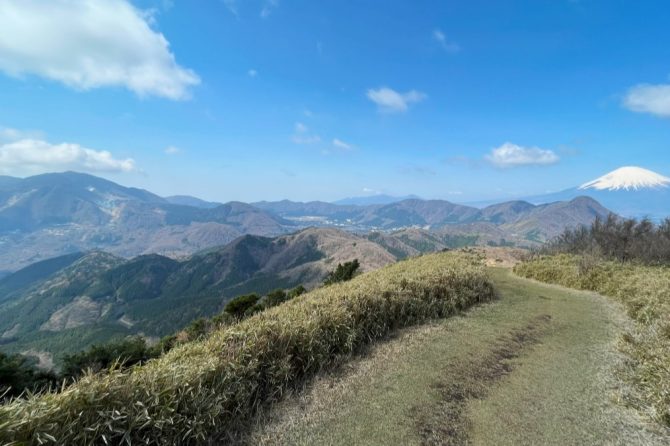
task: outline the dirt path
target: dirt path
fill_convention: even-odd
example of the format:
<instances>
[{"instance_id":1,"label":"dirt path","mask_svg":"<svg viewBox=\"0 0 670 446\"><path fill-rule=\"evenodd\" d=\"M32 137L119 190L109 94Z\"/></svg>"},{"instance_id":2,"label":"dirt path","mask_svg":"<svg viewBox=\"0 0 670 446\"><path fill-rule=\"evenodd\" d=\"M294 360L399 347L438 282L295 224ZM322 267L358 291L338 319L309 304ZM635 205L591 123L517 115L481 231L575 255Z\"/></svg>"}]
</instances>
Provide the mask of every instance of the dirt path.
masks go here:
<instances>
[{"instance_id":1,"label":"dirt path","mask_svg":"<svg viewBox=\"0 0 670 446\"><path fill-rule=\"evenodd\" d=\"M248 442L254 444L355 445L535 445L539 444L572 445L641 445L670 444L670 436L641 420L636 413L616 403L621 390L615 372L622 359L615 347L615 342L627 321L619 307L599 296L536 283L513 276L508 270L495 269L491 271L502 296L498 301L473 309L463 316L404 331L333 374L318 379L302 392L289 398L260 419Z\"/></svg>"}]
</instances>

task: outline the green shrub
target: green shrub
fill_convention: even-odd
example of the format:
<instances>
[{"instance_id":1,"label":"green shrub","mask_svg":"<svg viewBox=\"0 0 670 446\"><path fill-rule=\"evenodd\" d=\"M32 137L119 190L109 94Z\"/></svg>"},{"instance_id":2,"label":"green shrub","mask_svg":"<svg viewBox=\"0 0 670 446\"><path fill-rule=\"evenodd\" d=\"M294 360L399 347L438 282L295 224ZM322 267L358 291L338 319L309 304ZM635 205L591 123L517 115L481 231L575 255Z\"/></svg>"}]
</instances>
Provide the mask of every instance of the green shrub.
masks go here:
<instances>
[{"instance_id":1,"label":"green shrub","mask_svg":"<svg viewBox=\"0 0 670 446\"><path fill-rule=\"evenodd\" d=\"M267 294L263 301L264 308L270 308L279 305L303 294L307 291L301 284L299 286L287 291L280 289L275 290Z\"/></svg>"},{"instance_id":2,"label":"green shrub","mask_svg":"<svg viewBox=\"0 0 670 446\"><path fill-rule=\"evenodd\" d=\"M260 299L258 295L254 293L250 294L239 296L229 301L224 308L224 311L229 314L238 318L244 317L245 313L256 305Z\"/></svg>"},{"instance_id":3,"label":"green shrub","mask_svg":"<svg viewBox=\"0 0 670 446\"><path fill-rule=\"evenodd\" d=\"M177 347L159 358L127 370L112 370L104 374L88 374L60 393L18 400L0 408L0 443L91 444L188 444L225 442L226 435L244 423L259 407L279 399L287 390L325 367L342 360L362 346L400 327L421 322L429 318L444 317L493 297L493 289L480 262L466 254L434 254L393 265L355 278L350 281L318 289L226 328L213 332L207 339Z\"/></svg>"},{"instance_id":4,"label":"green shrub","mask_svg":"<svg viewBox=\"0 0 670 446\"><path fill-rule=\"evenodd\" d=\"M70 355L65 356L60 374L65 378L75 378L82 375L89 370L95 372L107 369L116 364L126 367L145 361L156 356L159 353L148 347L143 338L138 336L128 338L99 345L95 345L84 351Z\"/></svg>"},{"instance_id":5,"label":"green shrub","mask_svg":"<svg viewBox=\"0 0 670 446\"><path fill-rule=\"evenodd\" d=\"M578 256L562 254L553 256L543 256L516 266L514 271L519 275L541 281L578 289L594 291L614 298L624 304L630 317L637 322L635 332L624 334L621 350L632 358L632 368L623 372L634 385L636 392L628 397L632 404L653 418L670 426L670 266L647 266L618 262L597 260L592 256Z\"/></svg>"},{"instance_id":6,"label":"green shrub","mask_svg":"<svg viewBox=\"0 0 670 446\"><path fill-rule=\"evenodd\" d=\"M205 336L210 330L210 321L205 318L198 318L189 324L189 325L185 330L188 336L188 340L196 340L201 338Z\"/></svg>"},{"instance_id":7,"label":"green shrub","mask_svg":"<svg viewBox=\"0 0 670 446\"><path fill-rule=\"evenodd\" d=\"M347 262L343 264L338 264L337 268L333 271L329 273L324 281L324 285L331 285L335 283L344 282L352 279L360 266L358 259L354 259L353 261Z\"/></svg>"},{"instance_id":8,"label":"green shrub","mask_svg":"<svg viewBox=\"0 0 670 446\"><path fill-rule=\"evenodd\" d=\"M298 285L298 286L288 291L288 298L289 300L299 296L307 292L306 288L302 285Z\"/></svg>"},{"instance_id":9,"label":"green shrub","mask_svg":"<svg viewBox=\"0 0 670 446\"><path fill-rule=\"evenodd\" d=\"M259 303L247 308L243 315L243 317L250 317L256 314L265 310L266 308L264 305Z\"/></svg>"},{"instance_id":10,"label":"green shrub","mask_svg":"<svg viewBox=\"0 0 670 446\"><path fill-rule=\"evenodd\" d=\"M39 370L24 356L16 354L14 355L7 355L0 352L0 400L20 396L25 390L33 392L44 390L57 383L57 377L53 374L49 372Z\"/></svg>"},{"instance_id":11,"label":"green shrub","mask_svg":"<svg viewBox=\"0 0 670 446\"><path fill-rule=\"evenodd\" d=\"M152 357L157 357L169 351L175 347L178 343L178 337L175 333L171 335L165 336L159 340L159 342L152 347Z\"/></svg>"},{"instance_id":12,"label":"green shrub","mask_svg":"<svg viewBox=\"0 0 670 446\"><path fill-rule=\"evenodd\" d=\"M264 300L264 305L269 308L276 306L288 300L289 300L287 292L281 289L278 289L268 293Z\"/></svg>"},{"instance_id":13,"label":"green shrub","mask_svg":"<svg viewBox=\"0 0 670 446\"><path fill-rule=\"evenodd\" d=\"M211 326L214 328L220 328L220 327L233 324L237 320L225 311L211 318Z\"/></svg>"}]
</instances>

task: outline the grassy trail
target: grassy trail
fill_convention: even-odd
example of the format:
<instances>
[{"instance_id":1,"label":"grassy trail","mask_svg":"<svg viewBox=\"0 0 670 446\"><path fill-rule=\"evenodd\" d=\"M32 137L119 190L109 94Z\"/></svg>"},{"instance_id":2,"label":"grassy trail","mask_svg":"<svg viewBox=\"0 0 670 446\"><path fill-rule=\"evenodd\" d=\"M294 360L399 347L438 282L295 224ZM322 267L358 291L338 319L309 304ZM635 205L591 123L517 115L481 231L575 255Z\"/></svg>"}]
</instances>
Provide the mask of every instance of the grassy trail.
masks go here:
<instances>
[{"instance_id":1,"label":"grassy trail","mask_svg":"<svg viewBox=\"0 0 670 446\"><path fill-rule=\"evenodd\" d=\"M253 444L356 445L445 445L457 444L496 445L576 444L639 445L669 444L670 437L639 418L636 413L616 403L620 382L613 376L622 359L614 344L627 321L620 307L597 295L536 283L513 276L508 270L494 268L491 272L501 296L499 300L473 309L462 316L403 331L332 374L320 378L301 393L288 398L263 417L248 441Z\"/></svg>"}]
</instances>

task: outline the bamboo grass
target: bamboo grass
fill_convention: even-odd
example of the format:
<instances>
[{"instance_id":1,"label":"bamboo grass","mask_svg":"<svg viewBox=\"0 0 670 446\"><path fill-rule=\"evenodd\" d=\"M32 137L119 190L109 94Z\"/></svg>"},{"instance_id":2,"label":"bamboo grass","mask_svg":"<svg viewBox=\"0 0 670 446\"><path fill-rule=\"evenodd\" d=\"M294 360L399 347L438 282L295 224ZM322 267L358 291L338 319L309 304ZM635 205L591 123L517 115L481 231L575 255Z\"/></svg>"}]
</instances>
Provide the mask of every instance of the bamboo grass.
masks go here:
<instances>
[{"instance_id":1,"label":"bamboo grass","mask_svg":"<svg viewBox=\"0 0 670 446\"><path fill-rule=\"evenodd\" d=\"M277 400L289 389L323 368L346 359L347 355L398 328L430 319L451 315L481 301L491 299L495 293L480 261L476 256L460 253L441 253L401 262L360 276L348 282L321 288L212 334L205 340L184 345L147 364L126 370L112 370L103 374L87 375L61 392L44 394L14 401L0 408L0 444L149 444L224 444L228 433L240 427L262 406Z\"/></svg>"}]
</instances>

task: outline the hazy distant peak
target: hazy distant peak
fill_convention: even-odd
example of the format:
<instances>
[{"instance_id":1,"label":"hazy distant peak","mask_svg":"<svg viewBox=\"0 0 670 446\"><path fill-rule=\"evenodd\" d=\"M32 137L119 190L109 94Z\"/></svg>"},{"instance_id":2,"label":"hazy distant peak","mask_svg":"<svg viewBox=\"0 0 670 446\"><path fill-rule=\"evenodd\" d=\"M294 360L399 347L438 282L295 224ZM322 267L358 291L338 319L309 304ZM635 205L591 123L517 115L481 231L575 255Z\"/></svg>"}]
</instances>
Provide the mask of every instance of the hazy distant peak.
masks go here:
<instances>
[{"instance_id":1,"label":"hazy distant peak","mask_svg":"<svg viewBox=\"0 0 670 446\"><path fill-rule=\"evenodd\" d=\"M578 188L582 190L588 189L605 190L633 190L648 189L667 188L670 184L670 178L664 176L644 168L633 166L626 166L615 170L605 175L582 185Z\"/></svg>"},{"instance_id":2,"label":"hazy distant peak","mask_svg":"<svg viewBox=\"0 0 670 446\"><path fill-rule=\"evenodd\" d=\"M378 194L374 195L357 197L350 197L333 202L333 204L342 205L356 205L360 206L377 205L383 205L395 203L410 199L419 199L421 198L415 195L399 196L392 196L384 194Z\"/></svg>"},{"instance_id":3,"label":"hazy distant peak","mask_svg":"<svg viewBox=\"0 0 670 446\"><path fill-rule=\"evenodd\" d=\"M591 197L582 195L580 195L570 200L569 203L575 204L579 204L600 205L600 203L596 200Z\"/></svg>"},{"instance_id":4,"label":"hazy distant peak","mask_svg":"<svg viewBox=\"0 0 670 446\"><path fill-rule=\"evenodd\" d=\"M214 208L222 205L222 203L216 202L212 202L203 200L196 197L185 195L176 195L172 196L164 197L168 202L172 204L190 206L199 208L208 209Z\"/></svg>"}]
</instances>

